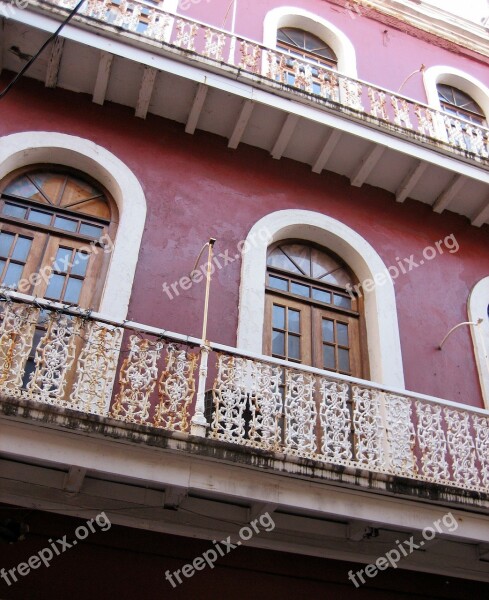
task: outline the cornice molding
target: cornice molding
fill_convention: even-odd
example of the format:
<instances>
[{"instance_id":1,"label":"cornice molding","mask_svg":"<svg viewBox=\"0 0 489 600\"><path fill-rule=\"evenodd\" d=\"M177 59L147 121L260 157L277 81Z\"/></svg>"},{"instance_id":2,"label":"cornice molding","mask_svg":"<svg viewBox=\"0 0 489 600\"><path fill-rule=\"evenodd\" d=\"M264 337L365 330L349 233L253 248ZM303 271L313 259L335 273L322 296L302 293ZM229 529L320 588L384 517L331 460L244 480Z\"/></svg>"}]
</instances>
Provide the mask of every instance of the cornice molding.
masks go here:
<instances>
[{"instance_id":1,"label":"cornice molding","mask_svg":"<svg viewBox=\"0 0 489 600\"><path fill-rule=\"evenodd\" d=\"M489 28L453 14L447 11L427 3L422 0L352 0L360 9L372 9L387 16L398 19L421 30L471 50L483 56L489 57Z\"/></svg>"}]
</instances>

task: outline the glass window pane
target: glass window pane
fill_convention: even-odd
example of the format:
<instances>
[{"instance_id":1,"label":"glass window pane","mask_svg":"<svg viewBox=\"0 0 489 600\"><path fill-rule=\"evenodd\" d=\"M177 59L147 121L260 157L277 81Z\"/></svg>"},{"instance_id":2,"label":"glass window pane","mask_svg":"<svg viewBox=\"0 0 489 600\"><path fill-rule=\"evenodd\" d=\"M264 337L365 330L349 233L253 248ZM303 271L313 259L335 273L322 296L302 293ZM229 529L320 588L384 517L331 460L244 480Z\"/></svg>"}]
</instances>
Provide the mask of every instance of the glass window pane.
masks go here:
<instances>
[{"instance_id":1,"label":"glass window pane","mask_svg":"<svg viewBox=\"0 0 489 600\"><path fill-rule=\"evenodd\" d=\"M304 285L293 282L291 284L291 292L298 295L305 297L309 297L310 295L310 290L309 286Z\"/></svg>"},{"instance_id":2,"label":"glass window pane","mask_svg":"<svg viewBox=\"0 0 489 600\"><path fill-rule=\"evenodd\" d=\"M335 351L334 346L323 345L323 366L325 369L334 370L336 369L335 356Z\"/></svg>"},{"instance_id":3,"label":"glass window pane","mask_svg":"<svg viewBox=\"0 0 489 600\"><path fill-rule=\"evenodd\" d=\"M49 225L51 222L52 216L51 214L36 210L31 210L28 217L29 221L45 225Z\"/></svg>"},{"instance_id":4,"label":"glass window pane","mask_svg":"<svg viewBox=\"0 0 489 600\"><path fill-rule=\"evenodd\" d=\"M280 306L273 304L273 328L285 329L285 307Z\"/></svg>"},{"instance_id":5,"label":"glass window pane","mask_svg":"<svg viewBox=\"0 0 489 600\"><path fill-rule=\"evenodd\" d=\"M313 298L314 299L318 301L330 304L331 302L331 293L326 291L314 288L313 288L312 292Z\"/></svg>"},{"instance_id":6,"label":"glass window pane","mask_svg":"<svg viewBox=\"0 0 489 600\"><path fill-rule=\"evenodd\" d=\"M327 319L323 319L322 322L322 334L323 338L322 338L324 342L334 342L334 321Z\"/></svg>"},{"instance_id":7,"label":"glass window pane","mask_svg":"<svg viewBox=\"0 0 489 600\"><path fill-rule=\"evenodd\" d=\"M78 303L82 287L83 280L75 279L70 277L68 282L64 296L63 301L69 303Z\"/></svg>"},{"instance_id":8,"label":"glass window pane","mask_svg":"<svg viewBox=\"0 0 489 600\"><path fill-rule=\"evenodd\" d=\"M80 233L86 235L99 239L101 236L103 231L103 227L101 226L92 225L87 223L82 223L80 229Z\"/></svg>"},{"instance_id":9,"label":"glass window pane","mask_svg":"<svg viewBox=\"0 0 489 600\"><path fill-rule=\"evenodd\" d=\"M348 325L343 323L337 323L337 344L345 346L349 346Z\"/></svg>"},{"instance_id":10,"label":"glass window pane","mask_svg":"<svg viewBox=\"0 0 489 600\"><path fill-rule=\"evenodd\" d=\"M90 256L89 254L81 252L76 252L72 267L72 274L84 277L86 273L88 265L88 261Z\"/></svg>"},{"instance_id":11,"label":"glass window pane","mask_svg":"<svg viewBox=\"0 0 489 600\"><path fill-rule=\"evenodd\" d=\"M4 193L26 198L33 198L38 195L38 191L36 187L29 181L27 177L21 176L7 186Z\"/></svg>"},{"instance_id":12,"label":"glass window pane","mask_svg":"<svg viewBox=\"0 0 489 600\"><path fill-rule=\"evenodd\" d=\"M4 260L0 260L0 276L2 275L4 267L5 267L6 261Z\"/></svg>"},{"instance_id":13,"label":"glass window pane","mask_svg":"<svg viewBox=\"0 0 489 600\"><path fill-rule=\"evenodd\" d=\"M300 311L289 309L288 312L288 328L289 332L296 333L300 333Z\"/></svg>"},{"instance_id":14,"label":"glass window pane","mask_svg":"<svg viewBox=\"0 0 489 600\"><path fill-rule=\"evenodd\" d=\"M339 307L349 309L351 309L352 303L351 298L343 296L336 294L334 294L334 304Z\"/></svg>"},{"instance_id":15,"label":"glass window pane","mask_svg":"<svg viewBox=\"0 0 489 600\"><path fill-rule=\"evenodd\" d=\"M26 209L20 206L8 203L6 203L3 209L3 214L17 218L21 218L21 219L25 218L26 210Z\"/></svg>"},{"instance_id":16,"label":"glass window pane","mask_svg":"<svg viewBox=\"0 0 489 600\"><path fill-rule=\"evenodd\" d=\"M339 370L342 371L349 372L350 370L350 364L349 351L345 349L339 348L338 350Z\"/></svg>"},{"instance_id":17,"label":"glass window pane","mask_svg":"<svg viewBox=\"0 0 489 600\"><path fill-rule=\"evenodd\" d=\"M78 226L78 222L74 220L68 219L61 217L57 216L55 219L54 226L61 229L68 231L72 231L72 232L76 231Z\"/></svg>"},{"instance_id":18,"label":"glass window pane","mask_svg":"<svg viewBox=\"0 0 489 600\"><path fill-rule=\"evenodd\" d=\"M25 237L19 236L16 243L12 254L12 258L20 261L25 262L29 253L32 243L32 239Z\"/></svg>"},{"instance_id":19,"label":"glass window pane","mask_svg":"<svg viewBox=\"0 0 489 600\"><path fill-rule=\"evenodd\" d=\"M300 336L290 335L288 337L288 358L295 359L300 359Z\"/></svg>"},{"instance_id":20,"label":"glass window pane","mask_svg":"<svg viewBox=\"0 0 489 600\"><path fill-rule=\"evenodd\" d=\"M276 355L285 356L285 334L277 331L272 331L272 354Z\"/></svg>"},{"instance_id":21,"label":"glass window pane","mask_svg":"<svg viewBox=\"0 0 489 600\"><path fill-rule=\"evenodd\" d=\"M288 281L284 279L280 278L270 275L269 278L269 286L275 289L286 291L288 290Z\"/></svg>"},{"instance_id":22,"label":"glass window pane","mask_svg":"<svg viewBox=\"0 0 489 600\"><path fill-rule=\"evenodd\" d=\"M0 256L5 257L5 258L9 256L10 250L14 239L14 235L3 231L0 235Z\"/></svg>"},{"instance_id":23,"label":"glass window pane","mask_svg":"<svg viewBox=\"0 0 489 600\"><path fill-rule=\"evenodd\" d=\"M49 282L49 284L45 294L47 298L58 300L61 298L62 293L65 280L65 275L53 274Z\"/></svg>"},{"instance_id":24,"label":"glass window pane","mask_svg":"<svg viewBox=\"0 0 489 600\"><path fill-rule=\"evenodd\" d=\"M73 252L72 249L60 247L57 252L56 257L55 264L54 262L53 268L57 271L64 272L66 273L72 265L71 264Z\"/></svg>"},{"instance_id":25,"label":"glass window pane","mask_svg":"<svg viewBox=\"0 0 489 600\"><path fill-rule=\"evenodd\" d=\"M10 263L7 269L3 282L4 285L10 287L15 287L18 285L19 281L22 277L23 265L16 264L14 263Z\"/></svg>"}]
</instances>

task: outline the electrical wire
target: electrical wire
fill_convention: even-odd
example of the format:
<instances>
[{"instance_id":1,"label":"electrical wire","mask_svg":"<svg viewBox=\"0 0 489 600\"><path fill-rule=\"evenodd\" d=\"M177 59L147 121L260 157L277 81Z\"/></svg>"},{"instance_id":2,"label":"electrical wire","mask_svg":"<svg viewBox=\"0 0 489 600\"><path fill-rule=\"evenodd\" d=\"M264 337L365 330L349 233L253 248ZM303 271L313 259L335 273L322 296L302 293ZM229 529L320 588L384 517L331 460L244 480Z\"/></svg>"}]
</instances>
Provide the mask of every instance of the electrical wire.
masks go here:
<instances>
[{"instance_id":1,"label":"electrical wire","mask_svg":"<svg viewBox=\"0 0 489 600\"><path fill-rule=\"evenodd\" d=\"M42 53L49 44L57 38L62 29L66 26L86 0L80 0L77 4L58 28L43 44L36 54L31 57L30 59L0 94L0 100L6 96L8 92L12 89L19 79L23 76Z\"/></svg>"}]
</instances>

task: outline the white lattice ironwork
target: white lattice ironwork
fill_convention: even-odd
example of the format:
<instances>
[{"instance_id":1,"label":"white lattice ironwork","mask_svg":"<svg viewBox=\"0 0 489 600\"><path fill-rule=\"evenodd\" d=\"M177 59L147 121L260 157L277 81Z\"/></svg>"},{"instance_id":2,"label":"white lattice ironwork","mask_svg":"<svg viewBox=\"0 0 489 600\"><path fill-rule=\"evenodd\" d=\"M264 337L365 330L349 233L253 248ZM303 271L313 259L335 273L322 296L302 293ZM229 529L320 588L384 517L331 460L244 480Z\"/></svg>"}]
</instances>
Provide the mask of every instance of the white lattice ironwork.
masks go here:
<instances>
[{"instance_id":1,"label":"white lattice ironwork","mask_svg":"<svg viewBox=\"0 0 489 600\"><path fill-rule=\"evenodd\" d=\"M326 70L319 70L318 76L320 83L320 93L323 98L334 101L335 102L339 102L339 85L338 78L334 71Z\"/></svg>"},{"instance_id":2,"label":"white lattice ironwork","mask_svg":"<svg viewBox=\"0 0 489 600\"><path fill-rule=\"evenodd\" d=\"M412 422L412 414L411 399L394 395L387 395L385 404L386 412L386 420L387 438L389 450L389 464L390 468L394 473L409 477L417 474L418 469L414 452L415 444L415 435L414 426Z\"/></svg>"},{"instance_id":3,"label":"white lattice ironwork","mask_svg":"<svg viewBox=\"0 0 489 600\"><path fill-rule=\"evenodd\" d=\"M417 426L417 437L419 449L421 453L422 474L429 479L450 480L449 466L447 460L447 442L443 424L442 411L442 407L439 405L416 401L416 412L418 421Z\"/></svg>"},{"instance_id":4,"label":"white lattice ironwork","mask_svg":"<svg viewBox=\"0 0 489 600\"><path fill-rule=\"evenodd\" d=\"M155 426L169 430L186 432L189 430L190 420L189 408L195 392L195 372L198 356L187 352L170 345L167 349L166 360L166 368L159 379L159 403L156 408L154 422Z\"/></svg>"},{"instance_id":5,"label":"white lattice ironwork","mask_svg":"<svg viewBox=\"0 0 489 600\"><path fill-rule=\"evenodd\" d=\"M282 395L280 387L282 372L281 368L262 363L256 361L250 364L251 370L251 385L250 404L251 416L249 432L249 439L252 446L259 447L270 450L278 450L281 441Z\"/></svg>"},{"instance_id":6,"label":"white lattice ironwork","mask_svg":"<svg viewBox=\"0 0 489 600\"><path fill-rule=\"evenodd\" d=\"M350 386L345 383L341 383L329 380L325 378L319 378L320 401L319 410L321 430L321 451L323 459L334 463L336 462L351 461L353 457L352 453L351 432L351 416L348 403Z\"/></svg>"},{"instance_id":7,"label":"white lattice ironwork","mask_svg":"<svg viewBox=\"0 0 489 600\"><path fill-rule=\"evenodd\" d=\"M267 77L274 80L278 81L282 83L286 83L286 73L287 59L286 55L280 55L270 50L266 52L267 70Z\"/></svg>"},{"instance_id":8,"label":"white lattice ironwork","mask_svg":"<svg viewBox=\"0 0 489 600\"><path fill-rule=\"evenodd\" d=\"M466 150L467 148L464 129L462 122L457 119L452 118L448 116L444 116L444 121L447 133L448 138L448 142L452 145L459 147L461 149Z\"/></svg>"},{"instance_id":9,"label":"white lattice ironwork","mask_svg":"<svg viewBox=\"0 0 489 600\"><path fill-rule=\"evenodd\" d=\"M436 133L435 122L433 112L429 109L421 107L418 105L414 105L414 112L418 120L418 130L421 134L426 135L433 138L437 137Z\"/></svg>"},{"instance_id":10,"label":"white lattice ironwork","mask_svg":"<svg viewBox=\"0 0 489 600\"><path fill-rule=\"evenodd\" d=\"M174 19L153 9L148 16L148 25L144 32L144 35L158 41L168 41L171 34L169 29L174 20Z\"/></svg>"},{"instance_id":11,"label":"white lattice ironwork","mask_svg":"<svg viewBox=\"0 0 489 600\"><path fill-rule=\"evenodd\" d=\"M160 342L153 343L146 339L142 340L134 334L130 339L130 351L121 368L119 379L120 389L112 409L112 416L122 421L144 424L149 420L150 398L156 384L158 371L157 364L164 344Z\"/></svg>"},{"instance_id":12,"label":"white lattice ironwork","mask_svg":"<svg viewBox=\"0 0 489 600\"><path fill-rule=\"evenodd\" d=\"M246 443L245 434L245 411L247 407L246 385L247 363L245 359L220 354L217 360L217 374L213 388L213 394L214 412L210 437L226 441L242 444Z\"/></svg>"},{"instance_id":13,"label":"white lattice ironwork","mask_svg":"<svg viewBox=\"0 0 489 600\"><path fill-rule=\"evenodd\" d=\"M40 310L30 305L16 304L6 300L2 305L3 309L0 318L0 389L11 395L17 395L22 387L23 381L24 369L32 346L35 329Z\"/></svg>"},{"instance_id":14,"label":"white lattice ironwork","mask_svg":"<svg viewBox=\"0 0 489 600\"><path fill-rule=\"evenodd\" d=\"M173 45L181 48L186 50L195 51L195 38L199 30L199 26L197 24L188 22L183 20L179 19L176 24L177 38L173 41Z\"/></svg>"},{"instance_id":15,"label":"white lattice ironwork","mask_svg":"<svg viewBox=\"0 0 489 600\"><path fill-rule=\"evenodd\" d=\"M396 125L409 129L413 129L410 116L410 106L405 99L400 99L395 96L391 95L391 103L393 107L394 111L394 121Z\"/></svg>"},{"instance_id":16,"label":"white lattice ironwork","mask_svg":"<svg viewBox=\"0 0 489 600\"><path fill-rule=\"evenodd\" d=\"M370 114L375 117L380 118L386 120L390 120L387 113L386 102L386 96L384 92L376 90L371 87L368 87L368 94L370 101Z\"/></svg>"},{"instance_id":17,"label":"white lattice ironwork","mask_svg":"<svg viewBox=\"0 0 489 600\"><path fill-rule=\"evenodd\" d=\"M247 42L243 40L240 42L241 60L238 68L250 71L254 73L259 72L260 62L261 56L262 54L260 46L256 44L252 44Z\"/></svg>"},{"instance_id":18,"label":"white lattice ironwork","mask_svg":"<svg viewBox=\"0 0 489 600\"><path fill-rule=\"evenodd\" d=\"M70 407L70 402L67 393L68 378L73 375L71 370L75 359L76 346L82 323L78 317L52 312L48 318L46 332L37 346L34 360L35 368L26 387L26 393L27 397L50 404L63 407Z\"/></svg>"},{"instance_id":19,"label":"white lattice ironwork","mask_svg":"<svg viewBox=\"0 0 489 600\"><path fill-rule=\"evenodd\" d=\"M112 393L116 377L116 371L122 338L122 330L118 328L102 326L95 322L86 324L84 335L86 340L79 357L76 370L77 378L70 397L72 408L85 412L101 415L108 415Z\"/></svg>"},{"instance_id":20,"label":"white lattice ironwork","mask_svg":"<svg viewBox=\"0 0 489 600\"><path fill-rule=\"evenodd\" d=\"M465 132L465 140L469 150L474 153L485 158L489 157L489 138L485 136L482 130L471 125L467 125Z\"/></svg>"},{"instance_id":21,"label":"white lattice ironwork","mask_svg":"<svg viewBox=\"0 0 489 600\"><path fill-rule=\"evenodd\" d=\"M475 433L475 446L477 457L480 467L480 479L484 487L489 491L489 418L473 415L473 425Z\"/></svg>"},{"instance_id":22,"label":"white lattice ironwork","mask_svg":"<svg viewBox=\"0 0 489 600\"><path fill-rule=\"evenodd\" d=\"M356 110L364 113L364 108L362 102L363 87L361 83L353 80L342 78L342 89L343 103L348 107Z\"/></svg>"},{"instance_id":23,"label":"white lattice ironwork","mask_svg":"<svg viewBox=\"0 0 489 600\"><path fill-rule=\"evenodd\" d=\"M222 33L218 33L211 30L208 27L205 31L205 41L206 39L205 47L203 52L204 56L220 61L224 60L223 59L223 54L224 48L226 44L226 34Z\"/></svg>"},{"instance_id":24,"label":"white lattice ironwork","mask_svg":"<svg viewBox=\"0 0 489 600\"><path fill-rule=\"evenodd\" d=\"M452 462L452 472L454 481L461 486L479 485L479 480L476 464L475 444L473 434L471 430L470 417L468 413L445 408L444 413L447 426L447 437L448 449Z\"/></svg>"},{"instance_id":25,"label":"white lattice ironwork","mask_svg":"<svg viewBox=\"0 0 489 600\"><path fill-rule=\"evenodd\" d=\"M355 447L355 458L360 464L368 465L373 468L384 468L385 464L384 449L384 429L381 414L381 408L382 392L374 389L363 388L356 386L352 386L353 398L353 416Z\"/></svg>"},{"instance_id":26,"label":"white lattice ironwork","mask_svg":"<svg viewBox=\"0 0 489 600\"><path fill-rule=\"evenodd\" d=\"M312 375L287 369L285 375L284 425L285 433L285 451L291 454L303 456L313 455L317 449L317 412L314 394L314 386L315 380Z\"/></svg>"}]
</instances>

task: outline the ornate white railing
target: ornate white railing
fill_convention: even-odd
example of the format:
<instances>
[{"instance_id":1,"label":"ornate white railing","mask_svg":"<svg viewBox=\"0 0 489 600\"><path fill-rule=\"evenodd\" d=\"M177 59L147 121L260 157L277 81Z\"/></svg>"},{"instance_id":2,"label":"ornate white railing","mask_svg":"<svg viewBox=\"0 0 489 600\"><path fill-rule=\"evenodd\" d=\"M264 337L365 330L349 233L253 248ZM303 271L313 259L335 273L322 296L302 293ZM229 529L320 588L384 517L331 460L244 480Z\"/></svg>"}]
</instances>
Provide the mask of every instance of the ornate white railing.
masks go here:
<instances>
[{"instance_id":1,"label":"ornate white railing","mask_svg":"<svg viewBox=\"0 0 489 600\"><path fill-rule=\"evenodd\" d=\"M418 139L452 151L469 153L469 157L487 163L489 156L489 129L434 109L424 104L371 84L345 76L330 69L264 46L247 38L237 36L220 29L164 11L154 4L140 0L129 2L125 0L87 0L78 13L84 17L165 45L215 64L236 67L243 73L247 73L273 85L280 85L315 98L316 102L358 118L372 122L393 132L408 134ZM53 6L70 9L76 5L77 0L40 0L39 4L46 7Z\"/></svg>"},{"instance_id":2,"label":"ornate white railing","mask_svg":"<svg viewBox=\"0 0 489 600\"><path fill-rule=\"evenodd\" d=\"M117 323L73 309L5 291L0 297L0 395L13 401L22 399L166 430L190 433L192 418L205 407L198 407L198 398L206 396L207 437L221 441L342 466L489 493L489 415L486 411L408 392L390 390L374 384L262 356L258 357L213 344L201 351L201 341L134 323ZM196 378L199 358L204 372L201 394L196 394ZM210 368L203 369L204 357Z\"/></svg>"}]
</instances>

